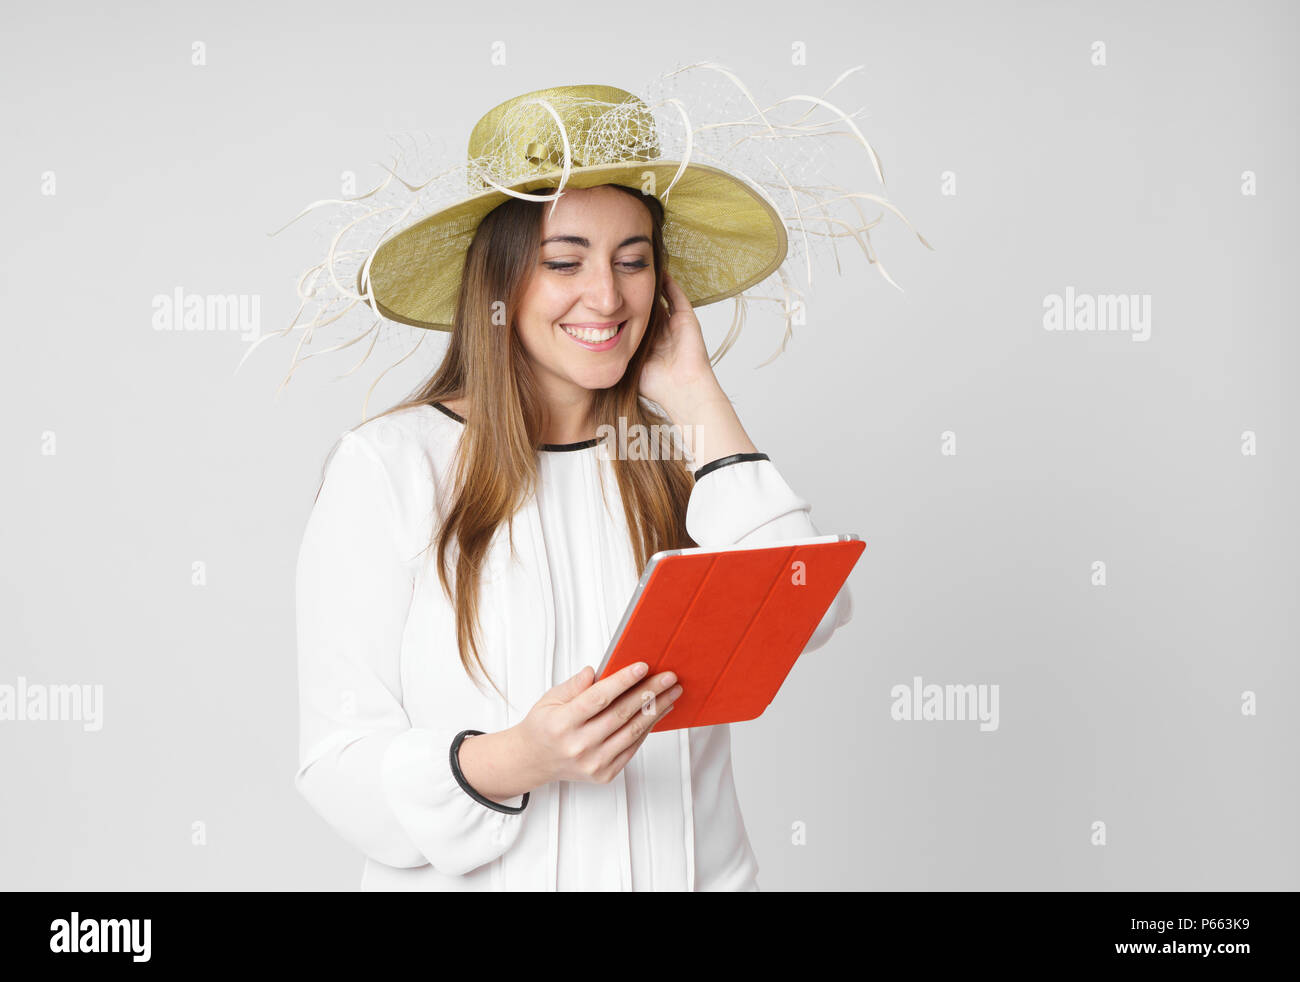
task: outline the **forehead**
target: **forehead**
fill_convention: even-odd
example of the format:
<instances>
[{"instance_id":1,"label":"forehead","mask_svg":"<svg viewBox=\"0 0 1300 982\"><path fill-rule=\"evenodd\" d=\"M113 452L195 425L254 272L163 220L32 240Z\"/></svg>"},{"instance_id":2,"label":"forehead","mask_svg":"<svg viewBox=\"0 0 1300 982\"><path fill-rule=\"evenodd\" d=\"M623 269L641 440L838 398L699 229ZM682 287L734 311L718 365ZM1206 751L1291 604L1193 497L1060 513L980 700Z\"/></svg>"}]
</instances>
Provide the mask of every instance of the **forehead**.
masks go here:
<instances>
[{"instance_id":1,"label":"forehead","mask_svg":"<svg viewBox=\"0 0 1300 982\"><path fill-rule=\"evenodd\" d=\"M579 235L595 242L605 239L619 240L630 234L650 234L652 225L649 209L634 196L614 188L598 186L593 188L567 189L557 204L545 204L543 210L542 235L543 239L553 235Z\"/></svg>"}]
</instances>

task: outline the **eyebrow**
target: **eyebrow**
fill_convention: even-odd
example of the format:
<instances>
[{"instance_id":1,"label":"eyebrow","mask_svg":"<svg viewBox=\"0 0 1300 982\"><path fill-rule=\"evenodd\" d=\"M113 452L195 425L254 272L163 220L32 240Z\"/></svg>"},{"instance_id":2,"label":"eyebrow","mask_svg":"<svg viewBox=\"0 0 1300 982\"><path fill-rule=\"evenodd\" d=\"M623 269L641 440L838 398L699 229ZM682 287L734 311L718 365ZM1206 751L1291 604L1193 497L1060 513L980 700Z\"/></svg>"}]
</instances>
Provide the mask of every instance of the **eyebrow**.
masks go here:
<instances>
[{"instance_id":1,"label":"eyebrow","mask_svg":"<svg viewBox=\"0 0 1300 982\"><path fill-rule=\"evenodd\" d=\"M541 245L556 242L573 244L585 248L590 248L591 243L587 238L574 235L556 235L543 240ZM615 247L620 248L639 242L644 242L652 245L650 238L644 235L639 235L625 239Z\"/></svg>"}]
</instances>

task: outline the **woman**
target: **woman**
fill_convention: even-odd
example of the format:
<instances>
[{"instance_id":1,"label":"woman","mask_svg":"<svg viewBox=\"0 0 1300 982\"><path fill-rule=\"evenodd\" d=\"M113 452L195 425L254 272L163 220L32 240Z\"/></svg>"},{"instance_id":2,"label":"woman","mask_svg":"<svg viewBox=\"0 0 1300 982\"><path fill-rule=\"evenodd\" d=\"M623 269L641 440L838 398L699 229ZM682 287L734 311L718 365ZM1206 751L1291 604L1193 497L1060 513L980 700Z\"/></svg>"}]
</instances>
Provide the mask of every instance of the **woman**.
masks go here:
<instances>
[{"instance_id":1,"label":"woman","mask_svg":"<svg viewBox=\"0 0 1300 982\"><path fill-rule=\"evenodd\" d=\"M348 432L329 456L296 567L301 708L299 792L340 835L366 854L365 890L757 890L758 871L733 786L728 725L649 732L681 693L670 672L639 678L634 666L596 683L597 666L650 555L661 549L755 544L817 535L808 507L750 440L712 370L698 319L668 267L662 202L654 195L614 182L567 189L553 206L511 197L479 221L465 255L449 346L439 369L413 398ZM622 459L597 437L625 426L680 425L693 466L667 453L655 459ZM819 648L853 612L846 585L804 649Z\"/></svg>"}]
</instances>

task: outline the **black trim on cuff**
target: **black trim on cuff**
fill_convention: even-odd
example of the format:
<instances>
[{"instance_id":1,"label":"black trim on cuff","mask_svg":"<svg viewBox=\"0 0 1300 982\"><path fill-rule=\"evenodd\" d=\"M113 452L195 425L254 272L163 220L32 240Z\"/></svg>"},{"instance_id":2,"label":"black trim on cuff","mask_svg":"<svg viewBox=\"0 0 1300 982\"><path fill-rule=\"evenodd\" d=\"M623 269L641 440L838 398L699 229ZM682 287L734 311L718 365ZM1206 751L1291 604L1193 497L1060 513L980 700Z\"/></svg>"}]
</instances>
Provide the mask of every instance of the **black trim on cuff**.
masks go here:
<instances>
[{"instance_id":1,"label":"black trim on cuff","mask_svg":"<svg viewBox=\"0 0 1300 982\"><path fill-rule=\"evenodd\" d=\"M720 458L705 464L694 472L694 477L697 482L702 477L713 471L725 466L736 463L749 461L770 460L767 454L759 452L753 453L739 453Z\"/></svg>"},{"instance_id":2,"label":"black trim on cuff","mask_svg":"<svg viewBox=\"0 0 1300 982\"><path fill-rule=\"evenodd\" d=\"M501 804L482 795L470 786L462 774L458 760L458 753L461 744L466 737L472 735L482 735L484 731L468 729L460 731L451 743L450 752L450 765L452 773L463 790L472 798L479 803L494 810L510 814L519 814L526 808L531 792L525 792L520 805L512 807Z\"/></svg>"}]
</instances>

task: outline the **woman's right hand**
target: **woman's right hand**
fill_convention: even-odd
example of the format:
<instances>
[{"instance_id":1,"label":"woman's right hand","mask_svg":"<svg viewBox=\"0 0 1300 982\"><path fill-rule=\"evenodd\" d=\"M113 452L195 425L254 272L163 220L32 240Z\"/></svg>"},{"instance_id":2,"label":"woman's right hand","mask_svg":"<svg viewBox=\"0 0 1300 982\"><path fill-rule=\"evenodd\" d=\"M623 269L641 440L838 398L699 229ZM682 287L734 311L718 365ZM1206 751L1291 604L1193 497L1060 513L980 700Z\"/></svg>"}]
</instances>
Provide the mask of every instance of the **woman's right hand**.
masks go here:
<instances>
[{"instance_id":1,"label":"woman's right hand","mask_svg":"<svg viewBox=\"0 0 1300 982\"><path fill-rule=\"evenodd\" d=\"M642 662L626 667L593 685L595 670L586 665L578 674L548 690L515 728L524 753L528 758L528 769L543 783L558 780L609 783L633 756L657 721L670 711L682 689L672 672L664 672L643 680L634 671Z\"/></svg>"}]
</instances>

